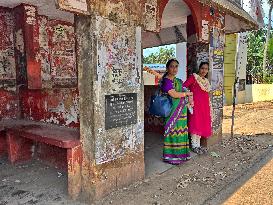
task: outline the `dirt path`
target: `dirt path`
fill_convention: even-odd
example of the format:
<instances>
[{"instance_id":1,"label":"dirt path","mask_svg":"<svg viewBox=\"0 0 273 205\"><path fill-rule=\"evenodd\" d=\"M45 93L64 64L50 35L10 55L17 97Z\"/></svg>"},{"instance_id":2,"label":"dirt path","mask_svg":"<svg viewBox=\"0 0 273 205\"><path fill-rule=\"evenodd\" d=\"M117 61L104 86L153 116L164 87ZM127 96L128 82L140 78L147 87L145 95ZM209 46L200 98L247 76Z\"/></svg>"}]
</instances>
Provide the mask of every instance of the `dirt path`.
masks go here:
<instances>
[{"instance_id":1,"label":"dirt path","mask_svg":"<svg viewBox=\"0 0 273 205\"><path fill-rule=\"evenodd\" d=\"M251 104L247 104L237 105L235 111L235 122L234 133L237 134L244 135L251 134L249 135L260 134L269 134L273 133L273 101L269 102L262 102ZM230 133L232 106L224 107L224 109L223 133Z\"/></svg>"},{"instance_id":2,"label":"dirt path","mask_svg":"<svg viewBox=\"0 0 273 205\"><path fill-rule=\"evenodd\" d=\"M160 176L129 187L125 190L118 191L112 194L97 204L181 204L189 204L193 205L206 204L211 204L212 199L222 191L242 177L242 175L248 172L267 155L272 154L273 137L271 136L262 135L258 137L239 137L232 140L225 139L221 145L214 146L210 151L216 153L219 157L214 157L209 155L205 156L197 157L186 163L168 171ZM227 196L223 196L216 202L213 204L219 204L224 201Z\"/></svg>"},{"instance_id":3,"label":"dirt path","mask_svg":"<svg viewBox=\"0 0 273 205\"><path fill-rule=\"evenodd\" d=\"M222 204L231 194L254 174L264 163L273 158L272 152L273 136L269 133L273 133L273 102L253 104L237 106L235 124L235 138L229 140L231 107L225 107L224 112L225 118L223 124L224 139L222 143L211 147L209 155L199 156L194 158L182 165L176 166L164 173L134 184L129 187L117 191L111 194L104 199L95 203L98 205L118 204L131 205L160 204L181 205ZM38 162L32 162L28 164L15 166L11 166L4 159L0 163L0 205L34 204L43 205L60 204L69 205L79 205L82 203L69 201L66 196L66 176L55 169L50 168Z\"/></svg>"},{"instance_id":4,"label":"dirt path","mask_svg":"<svg viewBox=\"0 0 273 205\"><path fill-rule=\"evenodd\" d=\"M199 156L184 164L170 170L163 174L152 179L148 179L141 183L133 185L126 189L117 191L104 199L103 201L97 202L97 204L186 204L190 205L209 204L221 204L239 187L258 170L268 161L262 162L265 158L269 159L273 158L272 150L273 140L272 132L273 134L273 102L258 103L245 105L237 105L235 115L235 126L234 128L235 138L230 140L231 112L233 107L224 107L224 114L223 130L224 136L223 143L210 148L210 154L205 156Z\"/></svg>"},{"instance_id":5,"label":"dirt path","mask_svg":"<svg viewBox=\"0 0 273 205\"><path fill-rule=\"evenodd\" d=\"M272 180L273 172L273 159L272 159L264 166L250 179L237 191L223 204L226 205L247 205L251 204L262 205L268 204L267 205L273 204L273 178Z\"/></svg>"}]
</instances>

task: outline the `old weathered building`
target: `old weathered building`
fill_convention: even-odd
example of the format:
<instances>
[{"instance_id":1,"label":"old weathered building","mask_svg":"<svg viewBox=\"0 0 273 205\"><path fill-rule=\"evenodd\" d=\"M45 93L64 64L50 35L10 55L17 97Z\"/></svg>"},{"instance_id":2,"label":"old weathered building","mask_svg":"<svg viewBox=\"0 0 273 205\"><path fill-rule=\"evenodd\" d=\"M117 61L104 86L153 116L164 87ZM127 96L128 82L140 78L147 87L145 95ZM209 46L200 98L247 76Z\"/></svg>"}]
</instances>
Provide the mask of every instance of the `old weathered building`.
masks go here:
<instances>
[{"instance_id":1,"label":"old weathered building","mask_svg":"<svg viewBox=\"0 0 273 205\"><path fill-rule=\"evenodd\" d=\"M74 139L67 144L65 136L55 142L60 133L51 128L52 135L48 136L45 130L42 132L25 129L26 135L15 136L11 122L7 131L3 122L0 138L2 144L12 143L25 147L24 151L31 157L34 153L33 145L28 141L23 144L19 139L26 137L39 143L34 145L39 147L40 155L64 167L61 157L66 158L69 180L69 193L73 199L79 198L91 201L101 197L115 189L125 186L135 181L143 179L145 170L144 157L144 88L142 76L142 48L173 43L188 42L188 74L192 73L200 61L205 60L210 62L210 77L213 89L212 100L214 116L213 122L214 136L211 141L218 141L221 137L221 129L223 101L223 54L225 33L232 33L256 28L256 22L234 1L198 0L95 0L91 1L79 0L58 0L56 6L63 11L57 11L54 1L16 0L9 0L0 2L0 28L1 32L0 51L0 108L1 118L37 121L73 128L80 130L79 138L81 146ZM19 147L1 146L0 153L8 153L12 162L16 161L12 154L18 157ZM43 142L44 134L48 140Z\"/></svg>"}]
</instances>

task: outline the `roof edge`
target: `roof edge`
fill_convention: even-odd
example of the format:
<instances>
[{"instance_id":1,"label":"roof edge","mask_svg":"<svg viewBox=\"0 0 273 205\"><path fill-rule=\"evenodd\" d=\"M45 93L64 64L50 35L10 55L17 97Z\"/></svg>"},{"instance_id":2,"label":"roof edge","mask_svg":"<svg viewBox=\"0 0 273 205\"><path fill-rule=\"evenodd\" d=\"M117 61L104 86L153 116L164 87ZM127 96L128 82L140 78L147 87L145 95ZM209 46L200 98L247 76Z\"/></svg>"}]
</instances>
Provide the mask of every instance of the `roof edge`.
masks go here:
<instances>
[{"instance_id":1,"label":"roof edge","mask_svg":"<svg viewBox=\"0 0 273 205\"><path fill-rule=\"evenodd\" d=\"M212 5L221 9L225 10L225 12L243 21L250 26L245 30L255 30L259 28L258 22L257 22L241 7L231 2L229 1L231 0L197 0L201 3L209 6Z\"/></svg>"}]
</instances>

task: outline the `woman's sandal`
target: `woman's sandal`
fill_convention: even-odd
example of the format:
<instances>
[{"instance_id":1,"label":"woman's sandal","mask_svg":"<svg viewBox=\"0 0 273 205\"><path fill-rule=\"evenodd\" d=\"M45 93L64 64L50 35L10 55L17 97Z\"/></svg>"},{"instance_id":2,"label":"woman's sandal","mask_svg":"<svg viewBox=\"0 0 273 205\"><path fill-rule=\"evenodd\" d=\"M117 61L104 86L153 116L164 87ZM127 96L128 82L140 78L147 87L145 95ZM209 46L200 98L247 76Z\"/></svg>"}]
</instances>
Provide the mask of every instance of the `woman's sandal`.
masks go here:
<instances>
[{"instance_id":1,"label":"woman's sandal","mask_svg":"<svg viewBox=\"0 0 273 205\"><path fill-rule=\"evenodd\" d=\"M202 155L203 153L203 151L199 148L201 147L197 147L190 149L193 150L191 151L199 155Z\"/></svg>"},{"instance_id":2,"label":"woman's sandal","mask_svg":"<svg viewBox=\"0 0 273 205\"><path fill-rule=\"evenodd\" d=\"M204 154L208 153L208 149L204 147L199 147L199 148L203 153Z\"/></svg>"}]
</instances>

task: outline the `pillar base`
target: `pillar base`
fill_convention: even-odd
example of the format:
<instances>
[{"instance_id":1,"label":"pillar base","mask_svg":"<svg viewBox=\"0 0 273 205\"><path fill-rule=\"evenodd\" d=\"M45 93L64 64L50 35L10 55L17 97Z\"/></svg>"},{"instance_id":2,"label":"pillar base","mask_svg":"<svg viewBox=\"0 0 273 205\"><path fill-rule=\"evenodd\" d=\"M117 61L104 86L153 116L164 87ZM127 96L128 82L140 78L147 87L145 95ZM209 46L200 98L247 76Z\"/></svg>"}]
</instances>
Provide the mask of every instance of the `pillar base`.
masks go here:
<instances>
[{"instance_id":1,"label":"pillar base","mask_svg":"<svg viewBox=\"0 0 273 205\"><path fill-rule=\"evenodd\" d=\"M205 147L209 147L216 144L220 143L222 140L222 129L221 127L220 131L219 131L215 134L209 138L208 139L202 138L201 141L201 146Z\"/></svg>"},{"instance_id":2,"label":"pillar base","mask_svg":"<svg viewBox=\"0 0 273 205\"><path fill-rule=\"evenodd\" d=\"M92 184L90 187L90 183L83 183L83 187L81 195L81 199L89 203L101 199L115 190L128 186L133 183L139 181L144 180L145 174L145 170L144 157L143 153L139 153L135 154L132 154L110 162L99 165L89 170L89 175L94 177L89 179Z\"/></svg>"}]
</instances>

